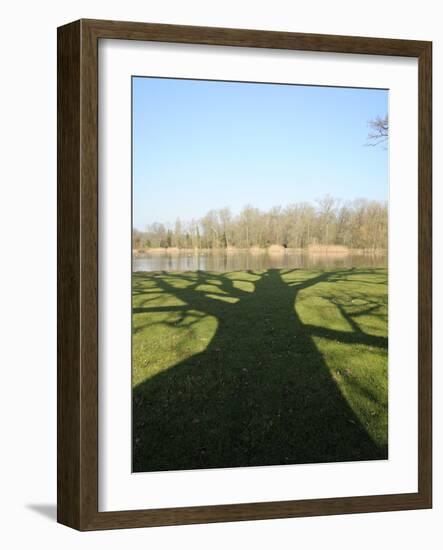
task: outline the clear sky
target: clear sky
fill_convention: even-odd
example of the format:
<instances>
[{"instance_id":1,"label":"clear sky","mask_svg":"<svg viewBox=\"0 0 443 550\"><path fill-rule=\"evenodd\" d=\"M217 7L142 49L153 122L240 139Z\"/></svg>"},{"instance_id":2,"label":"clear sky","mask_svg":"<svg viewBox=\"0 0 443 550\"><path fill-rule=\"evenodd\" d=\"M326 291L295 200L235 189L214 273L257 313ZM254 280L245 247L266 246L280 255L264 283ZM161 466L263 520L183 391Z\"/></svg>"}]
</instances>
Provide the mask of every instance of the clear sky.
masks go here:
<instances>
[{"instance_id":1,"label":"clear sky","mask_svg":"<svg viewBox=\"0 0 443 550\"><path fill-rule=\"evenodd\" d=\"M388 151L381 146L367 148L368 120L388 114L388 91L382 90L169 79L133 77L133 207L134 227L142 229L151 222L173 223L178 217L186 221L204 216L210 209L228 206L235 215L247 204L265 210L275 206L305 201L312 202L326 194L346 200L364 197L369 199L388 200Z\"/></svg>"}]
</instances>

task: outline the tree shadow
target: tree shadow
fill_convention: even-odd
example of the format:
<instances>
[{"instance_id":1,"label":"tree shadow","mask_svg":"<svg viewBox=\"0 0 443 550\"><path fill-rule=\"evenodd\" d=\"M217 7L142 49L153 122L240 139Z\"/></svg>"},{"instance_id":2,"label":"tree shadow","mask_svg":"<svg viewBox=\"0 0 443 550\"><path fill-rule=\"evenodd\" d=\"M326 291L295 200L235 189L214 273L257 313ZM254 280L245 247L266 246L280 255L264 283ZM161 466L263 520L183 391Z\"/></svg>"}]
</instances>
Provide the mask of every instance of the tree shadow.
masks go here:
<instances>
[{"instance_id":1,"label":"tree shadow","mask_svg":"<svg viewBox=\"0 0 443 550\"><path fill-rule=\"evenodd\" d=\"M167 294L177 300L178 305L151 305L147 302L133 308L133 314L143 316L134 331L148 330L153 322L149 314L153 312L176 313L173 320L156 321L173 330L184 322L190 327L208 315L216 319L217 329L206 349L154 375L133 388L133 471L155 471L383 459L387 459L387 446L376 445L342 394L314 341L315 336L346 342L386 348L387 338L365 334L351 318L351 332L338 331L303 323L294 306L298 293L321 282L339 280L339 272L322 272L307 279L302 277L291 285L284 281L280 270L270 269L265 272L248 272L254 291L240 289L234 274L186 273L134 274L133 287L135 296L148 295L155 288L160 296Z\"/></svg>"}]
</instances>

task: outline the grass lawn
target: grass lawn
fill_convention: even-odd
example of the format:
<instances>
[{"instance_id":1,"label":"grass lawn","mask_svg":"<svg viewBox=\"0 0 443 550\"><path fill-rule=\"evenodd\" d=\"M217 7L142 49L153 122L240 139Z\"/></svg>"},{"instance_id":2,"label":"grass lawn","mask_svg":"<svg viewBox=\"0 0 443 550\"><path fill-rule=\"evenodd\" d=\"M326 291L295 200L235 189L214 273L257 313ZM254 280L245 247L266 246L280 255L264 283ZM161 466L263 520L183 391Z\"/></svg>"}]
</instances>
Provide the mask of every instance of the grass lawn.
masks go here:
<instances>
[{"instance_id":1,"label":"grass lawn","mask_svg":"<svg viewBox=\"0 0 443 550\"><path fill-rule=\"evenodd\" d=\"M133 273L133 471L149 471L379 459L388 458L388 405L387 270L362 268L325 271L292 269L230 272Z\"/></svg>"}]
</instances>

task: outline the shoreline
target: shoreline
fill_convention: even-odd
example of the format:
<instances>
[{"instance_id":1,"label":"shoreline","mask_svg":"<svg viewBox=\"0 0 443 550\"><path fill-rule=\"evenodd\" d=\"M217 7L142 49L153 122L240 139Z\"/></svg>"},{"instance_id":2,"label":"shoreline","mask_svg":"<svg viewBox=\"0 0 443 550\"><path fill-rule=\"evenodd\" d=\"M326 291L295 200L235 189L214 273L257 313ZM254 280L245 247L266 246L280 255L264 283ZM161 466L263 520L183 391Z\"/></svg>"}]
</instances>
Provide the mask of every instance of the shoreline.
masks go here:
<instances>
[{"instance_id":1,"label":"shoreline","mask_svg":"<svg viewBox=\"0 0 443 550\"><path fill-rule=\"evenodd\" d=\"M154 256L177 256L185 254L190 255L234 254L241 253L241 254L248 253L252 255L269 255L274 256L292 254L296 254L314 256L377 256L382 257L388 255L388 250L384 249L374 249L350 248L340 245L311 245L306 248L288 248L278 245L272 245L266 248L262 247L238 248L233 247L225 248L179 248L175 247L163 248L154 248L132 249L133 258L140 258Z\"/></svg>"}]
</instances>

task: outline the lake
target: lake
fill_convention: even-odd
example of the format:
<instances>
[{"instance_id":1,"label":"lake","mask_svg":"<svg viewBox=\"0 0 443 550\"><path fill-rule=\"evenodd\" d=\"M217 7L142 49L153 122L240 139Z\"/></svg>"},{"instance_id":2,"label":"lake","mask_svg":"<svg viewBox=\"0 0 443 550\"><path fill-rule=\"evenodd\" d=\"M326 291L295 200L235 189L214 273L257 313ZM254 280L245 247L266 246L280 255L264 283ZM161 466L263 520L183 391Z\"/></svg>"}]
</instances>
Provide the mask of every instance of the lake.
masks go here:
<instances>
[{"instance_id":1,"label":"lake","mask_svg":"<svg viewBox=\"0 0 443 550\"><path fill-rule=\"evenodd\" d=\"M387 255L357 254L310 254L296 250L287 250L281 254L272 254L266 251L256 252L245 250L228 251L218 250L213 252L200 250L195 252L191 251L186 251L170 253L164 252L146 253L141 256L133 258L133 271L172 271L176 272L187 271L212 271L225 272L243 270L250 270L259 271L271 268L301 268L308 269L313 268L328 269L362 267L376 268L381 267L387 267Z\"/></svg>"}]
</instances>

